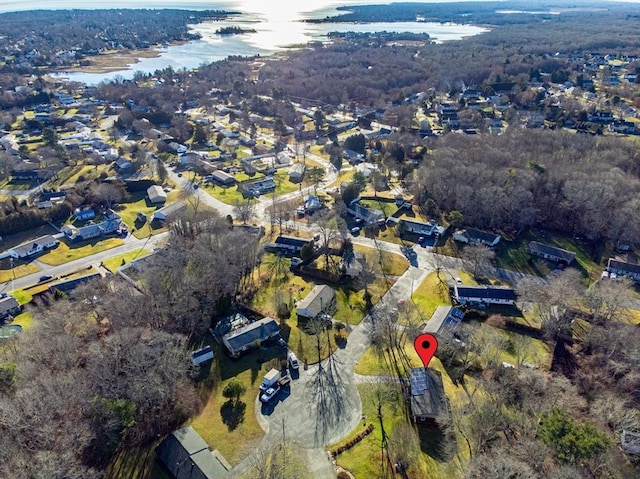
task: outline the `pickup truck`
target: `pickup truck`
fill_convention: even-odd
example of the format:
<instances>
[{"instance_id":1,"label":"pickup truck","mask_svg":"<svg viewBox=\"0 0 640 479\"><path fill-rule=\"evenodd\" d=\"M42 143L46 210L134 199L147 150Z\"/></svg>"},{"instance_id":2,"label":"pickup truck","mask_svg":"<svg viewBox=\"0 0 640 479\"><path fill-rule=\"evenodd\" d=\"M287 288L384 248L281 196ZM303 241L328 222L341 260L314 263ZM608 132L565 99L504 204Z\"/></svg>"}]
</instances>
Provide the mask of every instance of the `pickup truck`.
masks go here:
<instances>
[{"instance_id":1,"label":"pickup truck","mask_svg":"<svg viewBox=\"0 0 640 479\"><path fill-rule=\"evenodd\" d=\"M279 378L277 382L271 387L265 390L260 396L260 401L264 403L271 401L276 395L280 390L283 387L291 382L291 378L288 374Z\"/></svg>"}]
</instances>

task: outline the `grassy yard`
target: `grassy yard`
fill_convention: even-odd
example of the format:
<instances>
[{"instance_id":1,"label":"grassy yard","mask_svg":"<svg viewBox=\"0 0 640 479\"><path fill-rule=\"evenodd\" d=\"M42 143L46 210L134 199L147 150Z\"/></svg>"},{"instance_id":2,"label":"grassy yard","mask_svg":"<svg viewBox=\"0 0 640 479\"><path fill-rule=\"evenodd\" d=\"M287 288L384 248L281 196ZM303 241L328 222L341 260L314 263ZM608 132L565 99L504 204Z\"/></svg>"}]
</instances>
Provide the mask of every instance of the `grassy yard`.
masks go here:
<instances>
[{"instance_id":1,"label":"grassy yard","mask_svg":"<svg viewBox=\"0 0 640 479\"><path fill-rule=\"evenodd\" d=\"M166 231L166 228L152 228L149 220L142 224L137 221L137 213L144 213L148 218L158 209L158 205L151 204L146 197L146 192L137 192L132 194L128 202L120 204L117 210L118 214L122 217L123 222L127 225L129 229L136 238L141 239ZM175 190L168 193L166 204L169 204L178 200L180 192Z\"/></svg>"},{"instance_id":2,"label":"grassy yard","mask_svg":"<svg viewBox=\"0 0 640 479\"><path fill-rule=\"evenodd\" d=\"M109 238L97 241L85 241L77 243L71 243L67 244L65 240L60 241L57 247L48 251L37 259L41 262L50 265L60 265L78 259L98 253L124 244L123 240L119 238Z\"/></svg>"},{"instance_id":3,"label":"grassy yard","mask_svg":"<svg viewBox=\"0 0 640 479\"><path fill-rule=\"evenodd\" d=\"M563 235L548 233L546 238L541 238L530 235L507 242L501 243L498 247L496 259L497 266L535 275L546 275L554 268L554 264L538 258L532 257L526 251L528 243L533 240L564 249L576 252L576 260L571 266L580 270L584 277L594 279L598 278L602 268L598 263L602 260L595 261L587 247L579 242L573 239Z\"/></svg>"},{"instance_id":4,"label":"grassy yard","mask_svg":"<svg viewBox=\"0 0 640 479\"><path fill-rule=\"evenodd\" d=\"M146 447L121 449L112 461L107 467L105 473L105 479L171 479L172 476L166 471L156 459L155 449L162 440L160 440Z\"/></svg>"},{"instance_id":5,"label":"grassy yard","mask_svg":"<svg viewBox=\"0 0 640 479\"><path fill-rule=\"evenodd\" d=\"M382 477L394 477L389 468L389 464L384 459L382 451L382 424L387 437L393 438L395 429L402 426L410 426L404 401L399 387L394 385L361 384L357 387L362 399L363 414L366 418L362 423L372 423L375 428L373 432L354 447L338 456L337 461L338 465L348 470L357 478ZM408 478L439 478L456 479L461 477L461 470L458 466L457 456L445 459L437 452L437 432L434 427L433 435L421 433L420 446L416 463L412 464ZM377 416L380 410L381 417Z\"/></svg>"},{"instance_id":6,"label":"grassy yard","mask_svg":"<svg viewBox=\"0 0 640 479\"><path fill-rule=\"evenodd\" d=\"M193 419L191 425L213 449L218 449L226 459L233 465L237 464L247 453L250 447L265 435L255 417L255 399L258 394L259 386L265 373L272 367L278 364L278 348L268 348L255 351L234 360L226 356L221 347L217 347L215 357L208 372L204 373L199 385L201 395L208 398L206 404L198 416ZM246 388L246 392L242 395L239 403L235 405L222 395L223 388L232 380L240 381Z\"/></svg>"},{"instance_id":7,"label":"grassy yard","mask_svg":"<svg viewBox=\"0 0 640 479\"><path fill-rule=\"evenodd\" d=\"M394 201L369 200L362 200L360 203L364 206L370 209L379 210L383 212L385 217L391 216L398 208Z\"/></svg>"},{"instance_id":8,"label":"grassy yard","mask_svg":"<svg viewBox=\"0 0 640 479\"><path fill-rule=\"evenodd\" d=\"M23 263L22 260L15 260L12 269L10 259L0 260L0 283L11 281L13 279L18 278L39 272L40 268L34 264L30 263Z\"/></svg>"},{"instance_id":9,"label":"grassy yard","mask_svg":"<svg viewBox=\"0 0 640 479\"><path fill-rule=\"evenodd\" d=\"M20 305L24 305L30 303L33 298L32 294L31 292L24 289L18 289L10 292L11 295L17 300Z\"/></svg>"},{"instance_id":10,"label":"grassy yard","mask_svg":"<svg viewBox=\"0 0 640 479\"><path fill-rule=\"evenodd\" d=\"M68 177L64 182L71 185L83 181L87 181L94 180L100 177L100 173L104 172L108 173L111 165L84 165L86 166L76 167L72 175Z\"/></svg>"},{"instance_id":11,"label":"grassy yard","mask_svg":"<svg viewBox=\"0 0 640 479\"><path fill-rule=\"evenodd\" d=\"M38 183L26 180L21 180L8 178L0 183L0 189L15 190L17 194L22 190L27 190L36 187Z\"/></svg>"},{"instance_id":12,"label":"grassy yard","mask_svg":"<svg viewBox=\"0 0 640 479\"><path fill-rule=\"evenodd\" d=\"M359 245L355 245L354 248L356 252L364 255L368 264L371 268L373 273L378 274L384 274L392 276L401 276L408 269L409 265L408 261L404 256L386 251L379 250Z\"/></svg>"},{"instance_id":13,"label":"grassy yard","mask_svg":"<svg viewBox=\"0 0 640 479\"><path fill-rule=\"evenodd\" d=\"M414 304L419 314L423 321L427 321L439 306L448 306L452 305L447 286L439 280L438 273L434 272L427 276L423 282L415 289L412 298Z\"/></svg>"},{"instance_id":14,"label":"grassy yard","mask_svg":"<svg viewBox=\"0 0 640 479\"><path fill-rule=\"evenodd\" d=\"M131 262L134 259L140 259L150 254L150 250L146 250L138 250L122 254L106 260L102 262L106 268L114 274L119 267Z\"/></svg>"},{"instance_id":15,"label":"grassy yard","mask_svg":"<svg viewBox=\"0 0 640 479\"><path fill-rule=\"evenodd\" d=\"M242 194L238 190L236 186L225 188L211 184L205 184L200 187L213 197L227 204L233 205L237 203L241 203L245 200Z\"/></svg>"},{"instance_id":16,"label":"grassy yard","mask_svg":"<svg viewBox=\"0 0 640 479\"><path fill-rule=\"evenodd\" d=\"M31 311L25 311L16 316L13 320L11 324L23 326L21 327L25 330L32 328L33 323L33 317Z\"/></svg>"}]
</instances>

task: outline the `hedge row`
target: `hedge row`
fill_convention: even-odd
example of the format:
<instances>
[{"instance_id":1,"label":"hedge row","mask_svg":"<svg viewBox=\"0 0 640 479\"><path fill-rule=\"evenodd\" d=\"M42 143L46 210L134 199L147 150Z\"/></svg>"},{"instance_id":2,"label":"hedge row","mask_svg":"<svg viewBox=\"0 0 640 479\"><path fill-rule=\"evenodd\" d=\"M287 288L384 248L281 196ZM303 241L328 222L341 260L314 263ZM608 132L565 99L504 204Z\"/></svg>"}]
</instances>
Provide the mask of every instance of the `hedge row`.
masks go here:
<instances>
[{"instance_id":1,"label":"hedge row","mask_svg":"<svg viewBox=\"0 0 640 479\"><path fill-rule=\"evenodd\" d=\"M345 444L338 447L330 452L332 457L334 458L340 454L352 448L361 441L367 436L373 432L374 428L373 424L369 424L365 429L356 436L345 443Z\"/></svg>"}]
</instances>

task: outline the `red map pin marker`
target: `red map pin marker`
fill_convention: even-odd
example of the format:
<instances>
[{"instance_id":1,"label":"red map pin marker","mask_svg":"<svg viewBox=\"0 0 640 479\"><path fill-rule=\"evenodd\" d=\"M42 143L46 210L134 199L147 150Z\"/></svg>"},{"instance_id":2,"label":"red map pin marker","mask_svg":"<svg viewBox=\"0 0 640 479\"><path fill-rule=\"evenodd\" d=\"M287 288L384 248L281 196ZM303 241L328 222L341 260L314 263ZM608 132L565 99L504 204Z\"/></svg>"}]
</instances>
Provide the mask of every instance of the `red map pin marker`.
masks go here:
<instances>
[{"instance_id":1,"label":"red map pin marker","mask_svg":"<svg viewBox=\"0 0 640 479\"><path fill-rule=\"evenodd\" d=\"M425 368L427 368L429 363L435 354L438 346L437 340L434 336L430 334L424 333L417 336L414 342L414 346L416 351L421 359L423 363Z\"/></svg>"}]
</instances>

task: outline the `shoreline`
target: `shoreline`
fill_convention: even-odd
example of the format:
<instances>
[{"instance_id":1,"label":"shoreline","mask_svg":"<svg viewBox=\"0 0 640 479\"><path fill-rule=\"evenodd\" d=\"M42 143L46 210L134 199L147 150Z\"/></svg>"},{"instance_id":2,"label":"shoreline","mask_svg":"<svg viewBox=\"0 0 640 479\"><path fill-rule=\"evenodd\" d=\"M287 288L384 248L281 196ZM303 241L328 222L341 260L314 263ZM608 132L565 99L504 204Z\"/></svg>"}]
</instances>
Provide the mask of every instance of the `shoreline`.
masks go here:
<instances>
[{"instance_id":1,"label":"shoreline","mask_svg":"<svg viewBox=\"0 0 640 479\"><path fill-rule=\"evenodd\" d=\"M134 65L140 62L144 58L156 58L160 57L166 47L161 45L155 45L146 49L119 50L86 57L83 59L89 62L89 65L80 65L69 67L63 67L52 70L52 73L60 74L71 73L104 74L113 73L124 70L129 69ZM184 41L176 41L168 43L167 46L176 46L188 43L190 41L186 40Z\"/></svg>"}]
</instances>

